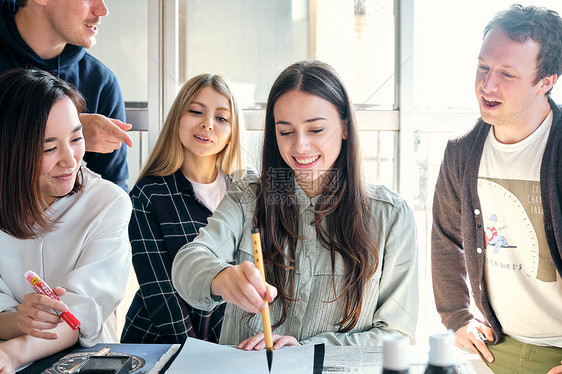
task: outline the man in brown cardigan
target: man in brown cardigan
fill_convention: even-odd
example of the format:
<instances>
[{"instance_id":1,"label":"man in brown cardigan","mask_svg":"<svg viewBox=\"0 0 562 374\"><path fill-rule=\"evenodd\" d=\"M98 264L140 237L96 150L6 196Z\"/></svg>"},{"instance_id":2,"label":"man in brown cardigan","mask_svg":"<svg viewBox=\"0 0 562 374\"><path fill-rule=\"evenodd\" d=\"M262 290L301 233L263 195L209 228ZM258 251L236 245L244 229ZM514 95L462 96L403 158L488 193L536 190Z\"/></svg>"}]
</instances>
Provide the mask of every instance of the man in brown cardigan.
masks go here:
<instances>
[{"instance_id":1,"label":"man in brown cardigan","mask_svg":"<svg viewBox=\"0 0 562 374\"><path fill-rule=\"evenodd\" d=\"M562 120L560 107L550 99L550 92L562 70L562 20L557 13L543 8L514 6L497 14L484 30L484 37L478 60L475 89L480 108L481 117L471 132L448 143L436 186L433 208L434 221L432 235L432 272L436 305L445 326L455 331L457 345L471 347L482 354L494 373L562 373L562 225Z\"/></svg>"}]
</instances>

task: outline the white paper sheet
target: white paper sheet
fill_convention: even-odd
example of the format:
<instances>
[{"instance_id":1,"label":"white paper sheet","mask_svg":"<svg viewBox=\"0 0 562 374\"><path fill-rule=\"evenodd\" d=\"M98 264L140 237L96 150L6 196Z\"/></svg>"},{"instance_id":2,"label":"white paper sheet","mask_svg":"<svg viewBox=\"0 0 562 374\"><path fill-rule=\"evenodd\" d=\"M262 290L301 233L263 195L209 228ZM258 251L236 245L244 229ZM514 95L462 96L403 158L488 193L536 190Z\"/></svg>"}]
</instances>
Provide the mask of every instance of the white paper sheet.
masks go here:
<instances>
[{"instance_id":1,"label":"white paper sheet","mask_svg":"<svg viewBox=\"0 0 562 374\"><path fill-rule=\"evenodd\" d=\"M259 351L245 351L229 346L225 346L189 338L174 361L165 373L172 374L200 374L225 373L264 374L269 373L265 350ZM297 374L313 374L314 345L284 347L273 352L272 374L282 374L286 373Z\"/></svg>"}]
</instances>

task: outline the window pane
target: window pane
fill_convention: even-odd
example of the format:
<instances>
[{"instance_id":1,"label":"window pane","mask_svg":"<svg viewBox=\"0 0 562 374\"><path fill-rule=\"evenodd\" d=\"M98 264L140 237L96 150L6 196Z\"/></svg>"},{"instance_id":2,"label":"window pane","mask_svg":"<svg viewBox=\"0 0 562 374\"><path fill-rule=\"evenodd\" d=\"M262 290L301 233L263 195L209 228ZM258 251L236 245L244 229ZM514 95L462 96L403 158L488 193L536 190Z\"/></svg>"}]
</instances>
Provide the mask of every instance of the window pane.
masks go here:
<instances>
[{"instance_id":1,"label":"window pane","mask_svg":"<svg viewBox=\"0 0 562 374\"><path fill-rule=\"evenodd\" d=\"M256 103L266 103L268 91L279 72L291 62L308 58L308 9L306 0L295 1L261 0L186 0L180 2L180 16L185 19L185 26L180 21L180 78L183 82L195 75L203 73L223 74L238 85L238 96L246 109L252 107ZM185 34L181 34L183 26Z\"/></svg>"},{"instance_id":2,"label":"window pane","mask_svg":"<svg viewBox=\"0 0 562 374\"><path fill-rule=\"evenodd\" d=\"M397 132L391 131L360 131L360 138L362 157L362 171L366 179L370 183L384 185L395 191L395 161L397 145Z\"/></svg>"},{"instance_id":3,"label":"window pane","mask_svg":"<svg viewBox=\"0 0 562 374\"><path fill-rule=\"evenodd\" d=\"M458 3L445 0L427 0L422 2L415 2L415 20L414 93L415 110L421 112L479 112L474 89L474 82L478 55L482 41L484 28L497 12L507 8L515 2L524 5L545 6L562 14L562 2L558 0L515 1L511 0L474 0L459 8ZM559 84L554 87L552 96L558 103L562 100Z\"/></svg>"},{"instance_id":4,"label":"window pane","mask_svg":"<svg viewBox=\"0 0 562 374\"><path fill-rule=\"evenodd\" d=\"M353 75L351 79L344 78L357 109L394 109L395 77L395 31L394 2L390 0L355 0L353 53L349 55L340 54L338 58L348 61L349 65L343 70L344 72L353 71ZM337 19L333 19L334 24L338 23ZM337 48L331 47L337 53ZM337 33L338 28L333 27Z\"/></svg>"},{"instance_id":5,"label":"window pane","mask_svg":"<svg viewBox=\"0 0 562 374\"><path fill-rule=\"evenodd\" d=\"M320 59L330 64L339 72L350 92L353 102L360 107L389 109L393 108L394 92L394 22L393 0L212 0L181 0L180 5L179 50L180 84L195 75L208 72L225 75L237 85L237 92L245 109L263 107L273 81L285 67L296 61L312 58Z\"/></svg>"}]
</instances>

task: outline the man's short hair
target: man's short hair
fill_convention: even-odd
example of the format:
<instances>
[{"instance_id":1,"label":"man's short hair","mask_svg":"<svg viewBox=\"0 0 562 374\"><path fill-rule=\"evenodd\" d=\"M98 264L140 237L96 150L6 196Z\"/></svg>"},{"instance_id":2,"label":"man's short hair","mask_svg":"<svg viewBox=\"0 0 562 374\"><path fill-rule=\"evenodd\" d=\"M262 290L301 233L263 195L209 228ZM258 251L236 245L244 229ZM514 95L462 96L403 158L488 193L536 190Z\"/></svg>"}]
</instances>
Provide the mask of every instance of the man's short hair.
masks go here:
<instances>
[{"instance_id":1,"label":"man's short hair","mask_svg":"<svg viewBox=\"0 0 562 374\"><path fill-rule=\"evenodd\" d=\"M20 7L25 7L27 0L15 0L15 1L19 8Z\"/></svg>"},{"instance_id":2,"label":"man's short hair","mask_svg":"<svg viewBox=\"0 0 562 374\"><path fill-rule=\"evenodd\" d=\"M493 27L499 27L507 34L510 39L523 43L530 38L541 46L537 58L537 74L535 80L535 85L542 78L556 74L559 77L562 72L562 19L557 12L543 7L531 6L524 7L519 4L514 4L509 8L497 13L484 29L484 37Z\"/></svg>"}]
</instances>

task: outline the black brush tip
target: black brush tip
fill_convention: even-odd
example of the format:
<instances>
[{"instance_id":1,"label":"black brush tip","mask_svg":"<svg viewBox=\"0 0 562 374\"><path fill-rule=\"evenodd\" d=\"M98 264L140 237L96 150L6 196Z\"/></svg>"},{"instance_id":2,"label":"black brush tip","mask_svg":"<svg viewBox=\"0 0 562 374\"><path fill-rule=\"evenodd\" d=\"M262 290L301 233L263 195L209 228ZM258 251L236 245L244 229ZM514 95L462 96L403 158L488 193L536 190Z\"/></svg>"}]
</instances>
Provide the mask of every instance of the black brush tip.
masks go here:
<instances>
[{"instance_id":1,"label":"black brush tip","mask_svg":"<svg viewBox=\"0 0 562 374\"><path fill-rule=\"evenodd\" d=\"M269 372L271 373L272 362L273 358L273 351L272 347L268 347L270 348L266 348L266 354L268 366Z\"/></svg>"}]
</instances>

